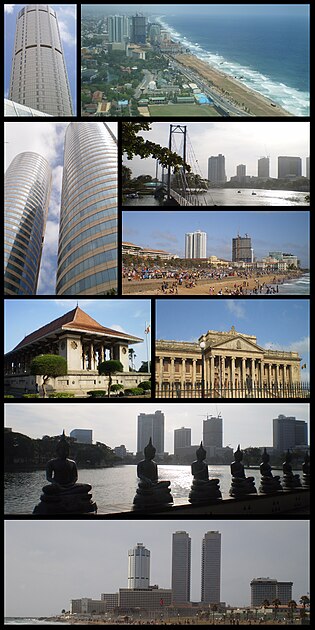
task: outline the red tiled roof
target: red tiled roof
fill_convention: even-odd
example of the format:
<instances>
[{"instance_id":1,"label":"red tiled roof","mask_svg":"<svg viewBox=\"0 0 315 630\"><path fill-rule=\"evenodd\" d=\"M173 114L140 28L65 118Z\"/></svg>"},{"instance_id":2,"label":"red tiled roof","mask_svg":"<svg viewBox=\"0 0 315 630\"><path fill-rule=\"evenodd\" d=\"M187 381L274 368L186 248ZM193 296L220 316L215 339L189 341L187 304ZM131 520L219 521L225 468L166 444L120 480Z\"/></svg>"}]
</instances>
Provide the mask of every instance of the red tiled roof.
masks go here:
<instances>
[{"instance_id":1,"label":"red tiled roof","mask_svg":"<svg viewBox=\"0 0 315 630\"><path fill-rule=\"evenodd\" d=\"M102 333L106 335L113 336L115 335L120 338L142 341L140 338L118 331L104 327L78 307L72 310L35 331L24 338L13 350L17 350L38 340L48 335L61 330L75 329Z\"/></svg>"}]
</instances>

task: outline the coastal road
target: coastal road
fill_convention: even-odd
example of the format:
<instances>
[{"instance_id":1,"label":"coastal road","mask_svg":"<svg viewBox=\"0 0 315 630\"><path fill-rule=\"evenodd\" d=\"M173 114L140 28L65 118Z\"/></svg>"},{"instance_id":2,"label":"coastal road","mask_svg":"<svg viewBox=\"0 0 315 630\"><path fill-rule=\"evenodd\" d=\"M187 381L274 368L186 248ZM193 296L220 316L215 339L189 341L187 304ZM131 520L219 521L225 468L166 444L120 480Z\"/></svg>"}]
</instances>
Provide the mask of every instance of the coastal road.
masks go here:
<instances>
[{"instance_id":1,"label":"coastal road","mask_svg":"<svg viewBox=\"0 0 315 630\"><path fill-rule=\"evenodd\" d=\"M148 89L148 85L153 78L154 75L149 71L145 69L144 70L144 77L142 81L136 89L135 88L134 97L136 99L140 99L142 95L142 90L146 90Z\"/></svg>"}]
</instances>

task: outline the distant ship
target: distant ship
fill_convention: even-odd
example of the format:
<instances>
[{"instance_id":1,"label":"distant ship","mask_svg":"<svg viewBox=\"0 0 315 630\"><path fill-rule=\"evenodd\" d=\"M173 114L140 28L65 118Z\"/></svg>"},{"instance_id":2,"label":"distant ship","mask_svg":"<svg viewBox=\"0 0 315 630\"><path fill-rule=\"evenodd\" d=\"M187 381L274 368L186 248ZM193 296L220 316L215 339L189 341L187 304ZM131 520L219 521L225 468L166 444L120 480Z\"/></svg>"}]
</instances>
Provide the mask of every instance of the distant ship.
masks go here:
<instances>
[{"instance_id":1,"label":"distant ship","mask_svg":"<svg viewBox=\"0 0 315 630\"><path fill-rule=\"evenodd\" d=\"M254 192L250 193L253 195L256 195L256 193Z\"/></svg>"}]
</instances>

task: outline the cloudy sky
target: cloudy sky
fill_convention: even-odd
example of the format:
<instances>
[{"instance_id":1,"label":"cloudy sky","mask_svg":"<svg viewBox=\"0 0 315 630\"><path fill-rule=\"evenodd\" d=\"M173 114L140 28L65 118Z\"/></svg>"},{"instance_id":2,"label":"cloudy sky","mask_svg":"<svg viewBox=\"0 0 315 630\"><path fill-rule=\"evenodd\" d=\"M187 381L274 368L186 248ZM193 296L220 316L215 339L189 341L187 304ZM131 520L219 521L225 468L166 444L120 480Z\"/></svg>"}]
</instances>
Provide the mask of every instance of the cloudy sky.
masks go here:
<instances>
[{"instance_id":1,"label":"cloudy sky","mask_svg":"<svg viewBox=\"0 0 315 630\"><path fill-rule=\"evenodd\" d=\"M150 323L150 300L144 300L94 299L57 299L53 300L37 299L15 299L5 300L5 343L6 351L10 351L27 335L68 312L76 307L77 303L80 308L99 323L104 326L118 331L125 332L145 340L144 332L146 325ZM147 361L146 342L135 344L135 350L136 355L135 362L136 370L140 367L142 361ZM150 351L150 338L147 345Z\"/></svg>"},{"instance_id":2,"label":"cloudy sky","mask_svg":"<svg viewBox=\"0 0 315 630\"><path fill-rule=\"evenodd\" d=\"M208 174L208 157L221 154L225 156L226 175L228 179L236 174L236 165L245 163L247 175L257 176L257 166L258 158L264 156L270 156L270 177L277 177L277 156L297 156L302 158L302 175L306 174L305 160L309 153L309 123L305 122L228 122L221 121L213 122L179 123L187 126L188 136L188 144L187 161L192 167L193 172L200 174L206 179ZM170 123L159 122L151 124L151 132L140 132L144 138L168 147ZM124 164L131 169L134 177L143 174L155 175L156 161L151 158L142 159L136 157L131 160L124 160ZM176 142L171 146L182 154L181 142L183 134L175 134ZM175 119L171 124L178 124ZM198 160L197 164L193 156ZM192 147L193 151L188 148Z\"/></svg>"},{"instance_id":3,"label":"cloudy sky","mask_svg":"<svg viewBox=\"0 0 315 630\"><path fill-rule=\"evenodd\" d=\"M19 122L5 122L5 171L15 156L24 151L33 151L39 153L47 159L52 169L52 189L44 242L37 295L55 295L56 279L59 223L63 165L64 138L66 129L69 123L63 122ZM109 127L117 134L117 123L109 123Z\"/></svg>"},{"instance_id":4,"label":"cloudy sky","mask_svg":"<svg viewBox=\"0 0 315 630\"><path fill-rule=\"evenodd\" d=\"M185 256L185 233L200 230L207 233L207 255L215 255L231 261L232 251L232 238L247 233L251 238L255 257L259 260L271 251L281 251L297 255L303 267L309 267L309 223L310 215L309 211L227 211L223 210L217 211L153 211L147 212L145 222L143 218L143 211L128 211L123 212L123 241L129 241L141 246L166 250L181 257Z\"/></svg>"},{"instance_id":5,"label":"cloudy sky","mask_svg":"<svg viewBox=\"0 0 315 630\"><path fill-rule=\"evenodd\" d=\"M121 587L127 587L128 551L140 541L151 551L150 584L157 584L162 588L171 588L171 572L172 534L179 529L186 531L190 535L192 543L191 593L192 601L200 601L201 581L201 547L204 534L210 530L220 531L221 535L221 600L233 606L250 605L250 580L263 576L285 581L293 581L292 597L298 602L301 596L309 593L309 522L305 520L211 520L180 520L151 520L108 521L91 518L87 521L11 520L5 522L5 615L10 616L36 616L58 614L64 608L69 611L70 599L85 597L99 599L101 593L115 593Z\"/></svg>"},{"instance_id":6,"label":"cloudy sky","mask_svg":"<svg viewBox=\"0 0 315 630\"><path fill-rule=\"evenodd\" d=\"M223 445L235 448L239 442L244 449L250 446L273 446L273 419L279 415L294 416L298 420L303 420L309 424L309 403L238 403L226 404L220 402L216 404L194 403L190 404L180 403L175 404L159 402L155 403L97 404L83 403L58 404L58 416L55 403L34 404L30 403L18 404L13 403L5 405L5 426L10 427L13 431L22 433L32 438L40 438L44 435L61 435L63 428L68 436L74 428L89 428L93 430L93 443L99 441L113 448L123 443L128 450L135 453L137 449L137 420L139 413L155 413L159 408L165 415L165 452L174 453L174 430L182 427L191 428L192 444L198 444L202 439L203 420L210 415L217 416L220 412L223 419Z\"/></svg>"},{"instance_id":7,"label":"cloudy sky","mask_svg":"<svg viewBox=\"0 0 315 630\"><path fill-rule=\"evenodd\" d=\"M56 11L59 25L60 33L64 50L66 64L72 98L74 113L76 114L76 4L51 4L50 6ZM5 83L4 87L5 93L5 97L8 98L9 91L11 67L17 13L26 5L24 4L4 4L5 18Z\"/></svg>"}]
</instances>

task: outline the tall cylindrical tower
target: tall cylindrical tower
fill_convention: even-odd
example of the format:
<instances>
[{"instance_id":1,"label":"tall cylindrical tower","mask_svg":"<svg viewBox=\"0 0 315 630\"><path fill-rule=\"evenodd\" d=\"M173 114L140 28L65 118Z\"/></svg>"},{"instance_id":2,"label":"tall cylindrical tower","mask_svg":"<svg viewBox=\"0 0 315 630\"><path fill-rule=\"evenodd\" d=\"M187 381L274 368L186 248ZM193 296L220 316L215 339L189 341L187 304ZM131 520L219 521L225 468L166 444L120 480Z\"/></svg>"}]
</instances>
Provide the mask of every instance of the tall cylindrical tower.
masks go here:
<instances>
[{"instance_id":1,"label":"tall cylindrical tower","mask_svg":"<svg viewBox=\"0 0 315 630\"><path fill-rule=\"evenodd\" d=\"M143 543L137 543L136 547L128 551L128 589L148 589L150 584L150 551L144 547Z\"/></svg>"},{"instance_id":2,"label":"tall cylindrical tower","mask_svg":"<svg viewBox=\"0 0 315 630\"><path fill-rule=\"evenodd\" d=\"M25 152L19 154L14 158L6 172L5 183L4 236L5 261L4 274L4 294L32 295L36 293L43 241L48 210L51 186L51 169L46 159L37 153Z\"/></svg>"},{"instance_id":3,"label":"tall cylindrical tower","mask_svg":"<svg viewBox=\"0 0 315 630\"><path fill-rule=\"evenodd\" d=\"M28 5L18 13L16 27L10 83L10 99L18 103L25 105L54 116L69 116L73 115L70 89L56 12L47 5Z\"/></svg>"},{"instance_id":4,"label":"tall cylindrical tower","mask_svg":"<svg viewBox=\"0 0 315 630\"><path fill-rule=\"evenodd\" d=\"M208 604L220 604L221 565L221 533L217 531L209 531L204 536L202 543L202 556L201 579L201 602Z\"/></svg>"},{"instance_id":5,"label":"tall cylindrical tower","mask_svg":"<svg viewBox=\"0 0 315 630\"><path fill-rule=\"evenodd\" d=\"M178 531L173 533L172 542L172 580L173 602L176 603L186 603L190 601L191 559L191 539L186 531Z\"/></svg>"},{"instance_id":6,"label":"tall cylindrical tower","mask_svg":"<svg viewBox=\"0 0 315 630\"><path fill-rule=\"evenodd\" d=\"M99 122L69 123L65 137L64 164L60 221L57 280L56 295L104 295L117 287L117 142L107 125Z\"/></svg>"}]
</instances>

